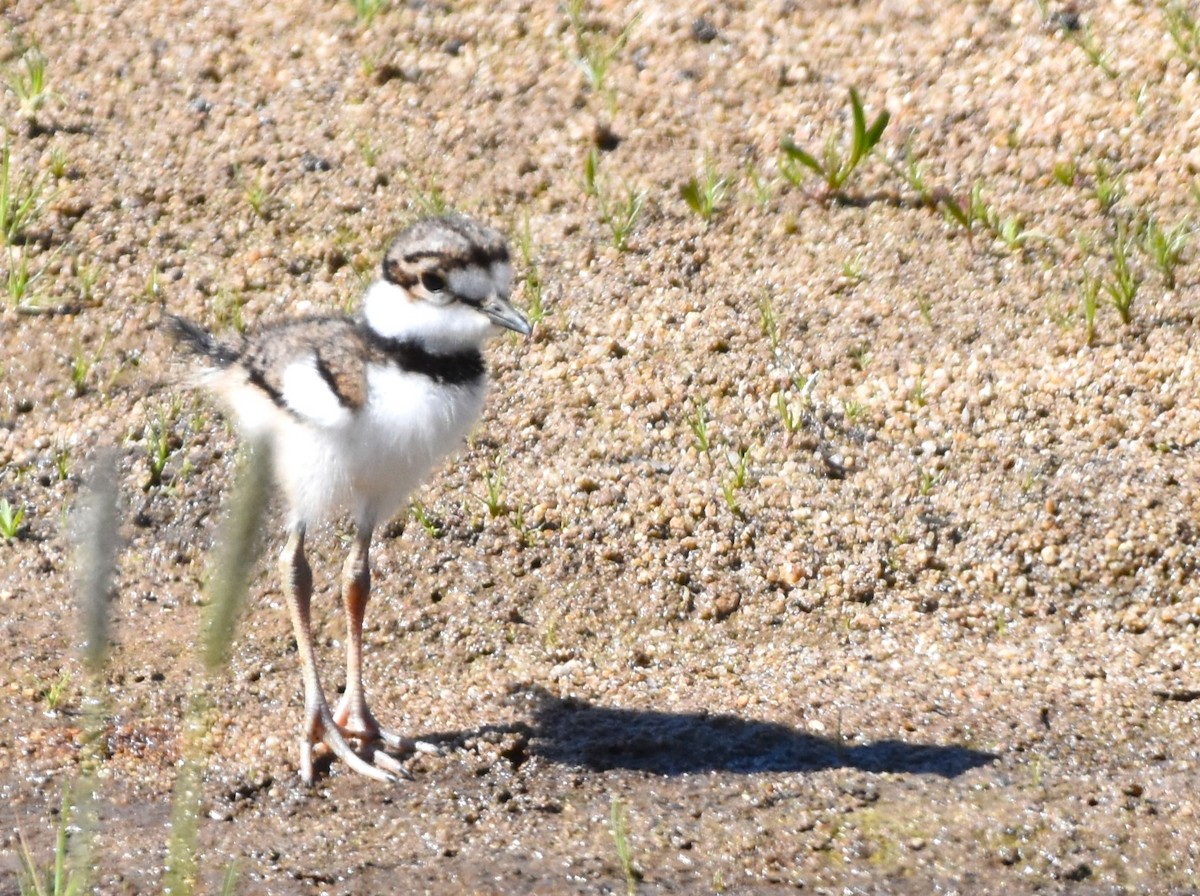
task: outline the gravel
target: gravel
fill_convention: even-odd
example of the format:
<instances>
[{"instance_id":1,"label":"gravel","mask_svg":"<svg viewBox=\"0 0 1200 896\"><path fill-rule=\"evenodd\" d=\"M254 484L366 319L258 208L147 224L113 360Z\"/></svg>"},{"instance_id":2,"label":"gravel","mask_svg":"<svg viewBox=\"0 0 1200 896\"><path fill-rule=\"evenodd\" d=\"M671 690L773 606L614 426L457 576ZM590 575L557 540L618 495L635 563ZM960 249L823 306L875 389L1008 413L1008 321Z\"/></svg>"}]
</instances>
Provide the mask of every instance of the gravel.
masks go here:
<instances>
[{"instance_id":1,"label":"gravel","mask_svg":"<svg viewBox=\"0 0 1200 896\"><path fill-rule=\"evenodd\" d=\"M26 514L16 536L0 541L0 779L17 827L0 833L0 893L16 892L18 830L48 863L64 788L94 766L101 818L93 865L101 892L156 892L167 860L171 791L185 758L203 749L199 869L205 889L236 864L239 893L422 893L616 893L628 888L612 825L624 813L636 893L1197 892L1200 564L1196 236L1200 77L1168 34L1163 9L1133 5L859 3L585 4L576 26L553 4L390 4L368 26L350 4L16 3L4 7L6 82L20 84L30 44L45 53L48 96L31 119L15 86L0 96L16 182L42 184L36 211L0 255L9 296L23 264L35 278L26 296L0 307L0 496ZM191 390L160 324L164 308L226 331L305 312L351 309L393 232L443 202L504 227L518 249L518 305L545 309L531 340L498 339L488 356L496 380L482 426L375 547L376 603L368 617L366 681L385 724L445 747L411 759L415 781L387 789L330 766L310 791L297 782L300 674L275 572L276 514L226 670L204 674L196 652L209 560L237 466L236 442L216 411ZM115 648L98 680L85 673L73 588L70 517L102 446L115 446L122 539L111 611ZM779 143L786 136L819 155L829 134L848 139L850 86L891 119L878 149L834 196L801 167L796 185L782 176ZM343 630L335 591L343 526L314 538L315 622L326 681L337 687ZM1089 345L1083 298L1087 277L1114 287L1122 240L1139 288L1126 326L1101 286ZM1187 234L1173 287L1144 244L1148 219ZM708 168L730 183L710 222L692 212L679 191ZM621 252L611 224L636 195L644 201ZM613 59L598 89L575 61L588 50ZM971 230L945 212L979 184ZM487 476L503 490L499 514L483 502ZM584 171L594 151L595 195Z\"/></svg>"}]
</instances>

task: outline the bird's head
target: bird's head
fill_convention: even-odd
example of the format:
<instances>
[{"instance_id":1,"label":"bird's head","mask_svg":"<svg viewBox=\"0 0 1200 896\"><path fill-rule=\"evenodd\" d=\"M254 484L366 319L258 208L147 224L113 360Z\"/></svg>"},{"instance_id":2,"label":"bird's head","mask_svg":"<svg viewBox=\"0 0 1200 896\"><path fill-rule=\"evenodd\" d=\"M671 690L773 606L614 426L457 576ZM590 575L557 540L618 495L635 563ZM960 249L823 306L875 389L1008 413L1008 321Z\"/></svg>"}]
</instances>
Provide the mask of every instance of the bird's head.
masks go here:
<instances>
[{"instance_id":1,"label":"bird's head","mask_svg":"<svg viewBox=\"0 0 1200 896\"><path fill-rule=\"evenodd\" d=\"M527 336L532 331L528 320L510 303L512 272L506 243L498 231L460 215L454 214L422 219L406 228L395 238L382 263L382 277L370 287L363 301L366 324L386 339L416 339L433 351L453 351L477 347L498 328L506 328Z\"/></svg>"}]
</instances>

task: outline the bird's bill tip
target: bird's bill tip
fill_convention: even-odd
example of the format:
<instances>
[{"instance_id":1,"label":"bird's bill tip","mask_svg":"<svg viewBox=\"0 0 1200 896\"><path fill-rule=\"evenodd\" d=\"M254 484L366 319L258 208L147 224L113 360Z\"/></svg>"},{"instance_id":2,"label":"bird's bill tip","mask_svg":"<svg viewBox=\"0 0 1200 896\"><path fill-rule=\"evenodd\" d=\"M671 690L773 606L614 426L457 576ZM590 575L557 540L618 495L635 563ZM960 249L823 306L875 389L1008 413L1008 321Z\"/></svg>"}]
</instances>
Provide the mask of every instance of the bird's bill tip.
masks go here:
<instances>
[{"instance_id":1,"label":"bird's bill tip","mask_svg":"<svg viewBox=\"0 0 1200 896\"><path fill-rule=\"evenodd\" d=\"M512 306L510 302L499 297L494 297L485 303L482 310L493 323L504 328L512 330L524 336L529 336L532 331L531 325L525 316Z\"/></svg>"}]
</instances>

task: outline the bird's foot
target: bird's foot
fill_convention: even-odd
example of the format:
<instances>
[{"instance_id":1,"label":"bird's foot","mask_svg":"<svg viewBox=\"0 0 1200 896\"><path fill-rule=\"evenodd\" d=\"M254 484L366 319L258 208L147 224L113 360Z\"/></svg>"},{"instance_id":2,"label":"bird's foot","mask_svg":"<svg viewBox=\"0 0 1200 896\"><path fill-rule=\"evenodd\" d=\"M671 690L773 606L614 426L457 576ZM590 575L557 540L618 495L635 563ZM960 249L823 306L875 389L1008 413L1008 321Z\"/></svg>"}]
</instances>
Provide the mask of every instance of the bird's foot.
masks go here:
<instances>
[{"instance_id":1,"label":"bird's foot","mask_svg":"<svg viewBox=\"0 0 1200 896\"><path fill-rule=\"evenodd\" d=\"M354 772L384 783L395 783L402 778L412 780L412 775L398 760L379 745L398 750L403 740L394 735L384 736L377 726L375 735L369 737L366 731L345 730L337 723L327 707L321 707L310 718L305 736L301 740L301 777L306 784L312 785L314 781L313 760L314 746L323 745ZM348 743L349 738L360 742L364 755L360 755Z\"/></svg>"},{"instance_id":2,"label":"bird's foot","mask_svg":"<svg viewBox=\"0 0 1200 896\"><path fill-rule=\"evenodd\" d=\"M441 755L442 750L437 744L405 737L381 727L363 700L348 699L344 694L332 713L334 722L344 738L356 740L365 746L382 744L388 751L402 755L421 753L429 755Z\"/></svg>"}]
</instances>

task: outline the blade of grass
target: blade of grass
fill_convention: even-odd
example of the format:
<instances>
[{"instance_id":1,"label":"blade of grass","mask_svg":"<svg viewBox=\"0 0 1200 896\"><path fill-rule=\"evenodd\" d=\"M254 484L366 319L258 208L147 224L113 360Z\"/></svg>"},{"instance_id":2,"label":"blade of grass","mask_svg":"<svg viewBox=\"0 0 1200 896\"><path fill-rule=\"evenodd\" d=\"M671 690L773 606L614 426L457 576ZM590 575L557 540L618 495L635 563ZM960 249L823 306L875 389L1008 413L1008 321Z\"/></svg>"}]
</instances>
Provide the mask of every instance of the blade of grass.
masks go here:
<instances>
[{"instance_id":1,"label":"blade of grass","mask_svg":"<svg viewBox=\"0 0 1200 896\"><path fill-rule=\"evenodd\" d=\"M93 676L101 675L108 658L109 640L109 600L116 571L116 560L119 543L118 536L116 461L115 449L108 448L101 451L93 466L93 471L76 514L76 587L81 613L85 665Z\"/></svg>"},{"instance_id":2,"label":"blade of grass","mask_svg":"<svg viewBox=\"0 0 1200 896\"><path fill-rule=\"evenodd\" d=\"M234 500L226 526L227 535L219 546L214 563L209 594L211 601L205 625L203 656L207 669L213 673L228 661L228 652L238 612L247 589L251 572L260 552L262 523L269 497L270 481L270 451L264 446L256 446L245 454L234 493Z\"/></svg>"},{"instance_id":3,"label":"blade of grass","mask_svg":"<svg viewBox=\"0 0 1200 896\"><path fill-rule=\"evenodd\" d=\"M852 163L860 160L867 150L866 141L866 130L865 115L861 99L856 88L851 87L849 92L853 124L852 137L852 151L851 155Z\"/></svg>"}]
</instances>

